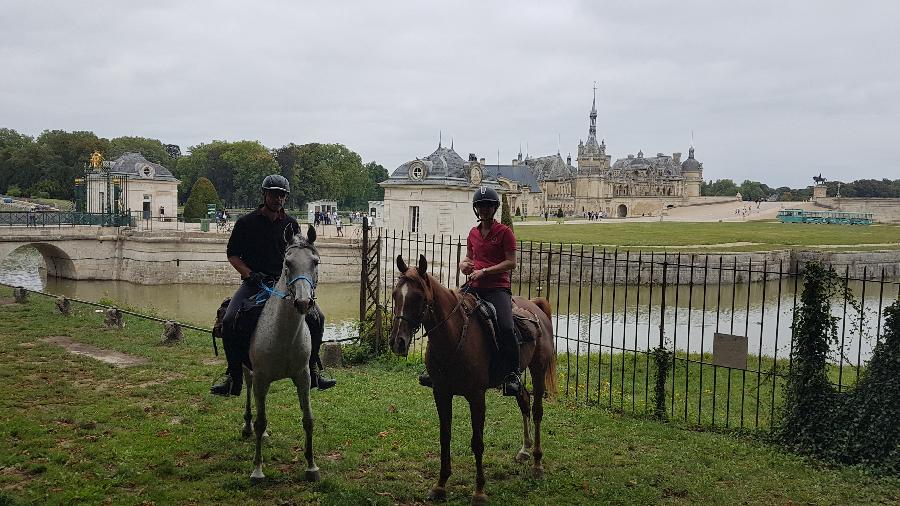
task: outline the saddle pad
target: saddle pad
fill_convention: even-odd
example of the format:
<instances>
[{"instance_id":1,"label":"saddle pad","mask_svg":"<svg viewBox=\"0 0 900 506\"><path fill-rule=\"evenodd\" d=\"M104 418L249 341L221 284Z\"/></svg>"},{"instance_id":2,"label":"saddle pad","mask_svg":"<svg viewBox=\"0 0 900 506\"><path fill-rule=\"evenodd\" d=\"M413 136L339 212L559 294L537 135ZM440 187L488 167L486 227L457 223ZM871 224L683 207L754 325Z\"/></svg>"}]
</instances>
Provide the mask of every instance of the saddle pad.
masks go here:
<instances>
[{"instance_id":1,"label":"saddle pad","mask_svg":"<svg viewBox=\"0 0 900 506\"><path fill-rule=\"evenodd\" d=\"M514 305L512 310L515 324L519 332L522 343L533 342L540 331L539 323L534 314L529 311Z\"/></svg>"}]
</instances>

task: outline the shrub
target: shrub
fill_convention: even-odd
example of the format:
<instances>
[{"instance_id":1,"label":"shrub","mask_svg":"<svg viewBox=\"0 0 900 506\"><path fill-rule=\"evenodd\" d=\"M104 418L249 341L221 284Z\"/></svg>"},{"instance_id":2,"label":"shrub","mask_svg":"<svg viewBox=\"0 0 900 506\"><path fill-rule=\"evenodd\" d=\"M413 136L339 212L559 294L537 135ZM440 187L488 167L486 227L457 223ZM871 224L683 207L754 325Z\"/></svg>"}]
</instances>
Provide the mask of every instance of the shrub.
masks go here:
<instances>
[{"instance_id":1,"label":"shrub","mask_svg":"<svg viewBox=\"0 0 900 506\"><path fill-rule=\"evenodd\" d=\"M22 189L17 185L13 184L8 187L5 194L11 197L21 197L22 195Z\"/></svg>"},{"instance_id":2,"label":"shrub","mask_svg":"<svg viewBox=\"0 0 900 506\"><path fill-rule=\"evenodd\" d=\"M513 223L507 198L506 193L501 196L502 205L501 203L501 223L513 229Z\"/></svg>"},{"instance_id":3,"label":"shrub","mask_svg":"<svg viewBox=\"0 0 900 506\"><path fill-rule=\"evenodd\" d=\"M195 182L184 208L184 216L186 220L197 220L207 217L207 204L215 204L218 208L223 206L215 188L210 180L202 176Z\"/></svg>"}]
</instances>

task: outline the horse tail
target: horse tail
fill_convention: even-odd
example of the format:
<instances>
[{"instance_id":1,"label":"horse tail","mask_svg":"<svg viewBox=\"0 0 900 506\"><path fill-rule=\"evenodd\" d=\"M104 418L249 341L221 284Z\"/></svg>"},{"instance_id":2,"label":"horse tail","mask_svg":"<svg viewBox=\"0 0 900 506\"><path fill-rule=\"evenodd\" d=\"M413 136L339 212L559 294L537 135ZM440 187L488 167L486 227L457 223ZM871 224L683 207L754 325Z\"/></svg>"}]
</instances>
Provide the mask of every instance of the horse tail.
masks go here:
<instances>
[{"instance_id":1,"label":"horse tail","mask_svg":"<svg viewBox=\"0 0 900 506\"><path fill-rule=\"evenodd\" d=\"M530 300L542 310L551 321L549 341L550 348L549 353L549 363L544 375L545 392L551 398L556 396L558 392L556 364L557 360L552 325L552 310L549 301L542 297L537 297Z\"/></svg>"}]
</instances>

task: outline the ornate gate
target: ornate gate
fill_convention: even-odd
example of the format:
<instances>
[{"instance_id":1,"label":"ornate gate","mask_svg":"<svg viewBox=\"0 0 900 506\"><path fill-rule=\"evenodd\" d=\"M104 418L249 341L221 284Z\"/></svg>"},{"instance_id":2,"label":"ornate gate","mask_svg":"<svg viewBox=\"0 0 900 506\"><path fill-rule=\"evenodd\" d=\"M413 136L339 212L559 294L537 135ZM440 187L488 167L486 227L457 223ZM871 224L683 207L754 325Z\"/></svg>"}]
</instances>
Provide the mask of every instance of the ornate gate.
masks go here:
<instances>
[{"instance_id":1,"label":"ornate gate","mask_svg":"<svg viewBox=\"0 0 900 506\"><path fill-rule=\"evenodd\" d=\"M359 309L360 333L359 338L362 343L372 338L373 351L379 352L382 346L383 324L380 305L380 260L381 238L379 233L373 237L367 216L363 222L363 227L361 251L360 290L360 304Z\"/></svg>"}]
</instances>

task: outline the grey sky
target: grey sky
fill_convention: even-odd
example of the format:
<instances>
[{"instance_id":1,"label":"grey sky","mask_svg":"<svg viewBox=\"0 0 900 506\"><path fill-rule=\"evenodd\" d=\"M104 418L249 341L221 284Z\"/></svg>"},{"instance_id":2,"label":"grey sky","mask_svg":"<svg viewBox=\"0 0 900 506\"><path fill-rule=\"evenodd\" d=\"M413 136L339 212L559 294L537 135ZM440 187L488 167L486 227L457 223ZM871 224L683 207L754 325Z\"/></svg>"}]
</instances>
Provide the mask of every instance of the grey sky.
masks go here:
<instances>
[{"instance_id":1,"label":"grey sky","mask_svg":"<svg viewBox=\"0 0 900 506\"><path fill-rule=\"evenodd\" d=\"M830 179L899 178L900 62L900 1L788 1L448 2L273 2L89 2L5 1L0 22L0 125L33 135L47 128L91 130L104 137L138 134L187 147L214 139L255 139L272 148L291 142L339 142L392 170L404 161L433 152L440 131L464 158L471 151L493 163L514 158L521 141L535 157L560 152L576 154L578 139L586 137L593 82L597 80L598 134L604 136L613 159L632 153L687 152L691 134L707 178L756 179L775 185L805 186L819 171Z\"/></svg>"}]
</instances>

